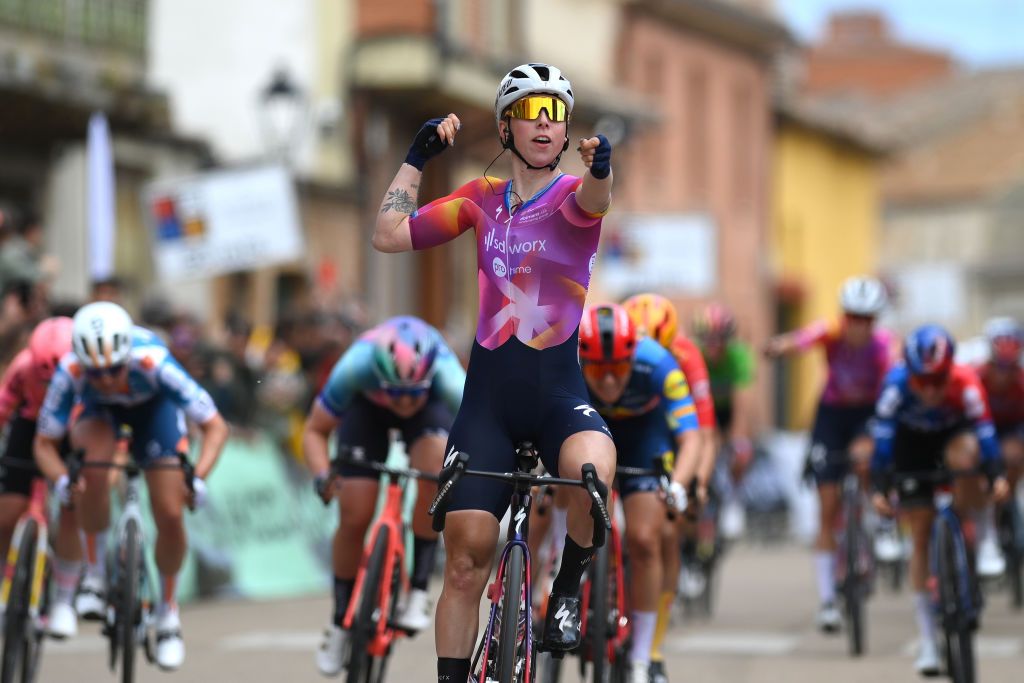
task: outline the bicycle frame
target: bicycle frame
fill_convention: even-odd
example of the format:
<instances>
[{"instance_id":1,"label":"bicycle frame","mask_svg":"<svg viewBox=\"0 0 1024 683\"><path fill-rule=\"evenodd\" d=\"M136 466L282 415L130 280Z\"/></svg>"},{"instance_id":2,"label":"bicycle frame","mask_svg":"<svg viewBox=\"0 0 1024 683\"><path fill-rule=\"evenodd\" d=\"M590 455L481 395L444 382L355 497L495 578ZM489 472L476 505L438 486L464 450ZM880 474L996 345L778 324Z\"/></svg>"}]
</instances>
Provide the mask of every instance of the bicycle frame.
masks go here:
<instances>
[{"instance_id":1,"label":"bicycle frame","mask_svg":"<svg viewBox=\"0 0 1024 683\"><path fill-rule=\"evenodd\" d=\"M939 524L945 524L952 528L956 560L956 570L959 594L962 598L959 608L968 619L972 621L977 618L978 607L973 600L973 591L971 586L970 575L971 570L969 565L967 547L962 525L958 516L953 509L951 501L939 501L937 505L937 512L929 546L929 562L932 576L937 576L939 561L935 539ZM946 617L940 610L940 616Z\"/></svg>"},{"instance_id":2,"label":"bicycle frame","mask_svg":"<svg viewBox=\"0 0 1024 683\"><path fill-rule=\"evenodd\" d=\"M611 659L614 652L628 641L630 633L630 625L625 583L624 559L622 540L616 517L611 515L612 525L608 535L610 568L614 562L616 597L615 609L617 616L614 635L607 642L608 652L604 653L607 658ZM590 605L590 594L593 588L589 576L582 587L582 605ZM581 629L583 642L587 641L587 630L589 626L589 619L588 610L583 609ZM609 510L615 510L619 500L619 495L617 490L613 488L609 495ZM600 653L591 653L591 657L596 657Z\"/></svg>"},{"instance_id":3,"label":"bicycle frame","mask_svg":"<svg viewBox=\"0 0 1024 683\"><path fill-rule=\"evenodd\" d=\"M473 670L480 661L486 665L493 636L497 613L500 607L508 555L513 547L518 546L523 550L525 563L524 567L523 602L526 622L525 626L527 634L533 634L532 597L532 577L531 557L527 543L530 512L533 500L533 495L529 485L516 485L512 498L511 510L515 512L510 519L506 543L500 557L495 580L488 589L488 597L492 604L483 640L482 658L478 658L473 664ZM522 680L530 681L534 664L532 643L526 647L524 674Z\"/></svg>"},{"instance_id":4,"label":"bicycle frame","mask_svg":"<svg viewBox=\"0 0 1024 683\"><path fill-rule=\"evenodd\" d=\"M18 551L24 532L26 519L34 519L38 529L35 560L32 577L29 606L29 616L33 623L39 624L43 593L46 564L48 560L48 521L46 513L47 483L43 477L35 477L32 482L31 494L28 508L18 521L9 547L0 595L0 603L5 611L9 600L13 577L18 558Z\"/></svg>"},{"instance_id":5,"label":"bicycle frame","mask_svg":"<svg viewBox=\"0 0 1024 683\"><path fill-rule=\"evenodd\" d=\"M391 580L396 564L399 568L402 591L407 593L409 586L409 578L406 568L405 525L402 513L402 505L406 478L389 474L385 503L381 512L373 523L368 534L350 601L344 617L343 629L351 630L362 594L368 561L377 538L382 529L388 529L388 544L382 576L379 600L379 606L384 617L378 620L375 635L366 648L375 658L384 656L393 642L406 632L389 623L386 615L390 614L391 601L398 599L391 591Z\"/></svg>"},{"instance_id":6,"label":"bicycle frame","mask_svg":"<svg viewBox=\"0 0 1024 683\"><path fill-rule=\"evenodd\" d=\"M148 541L144 530L140 499L140 471L130 467L126 472L126 485L124 505L115 527L116 551L124 546L126 528L129 521L134 519L140 531L140 553L143 559L140 575L142 582L140 594L142 619L137 628L137 633L140 637L147 633L153 619L152 602L152 594L154 583L150 574L148 565L145 560ZM109 586L116 585L119 563L116 558L111 566ZM108 615L108 626L110 621L111 615Z\"/></svg>"}]
</instances>

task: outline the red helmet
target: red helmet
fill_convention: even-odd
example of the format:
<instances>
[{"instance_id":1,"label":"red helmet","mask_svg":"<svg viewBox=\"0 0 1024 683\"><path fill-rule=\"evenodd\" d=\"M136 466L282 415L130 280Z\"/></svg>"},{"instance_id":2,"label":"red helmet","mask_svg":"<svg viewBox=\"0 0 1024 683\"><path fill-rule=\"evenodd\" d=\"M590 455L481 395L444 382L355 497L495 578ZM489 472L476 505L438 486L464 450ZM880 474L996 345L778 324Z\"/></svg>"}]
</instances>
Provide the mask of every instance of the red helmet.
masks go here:
<instances>
[{"instance_id":1,"label":"red helmet","mask_svg":"<svg viewBox=\"0 0 1024 683\"><path fill-rule=\"evenodd\" d=\"M67 317L52 317L44 320L37 325L31 334L28 342L28 346L32 359L34 370L40 379L47 381L51 378L61 358L71 350L73 321Z\"/></svg>"},{"instance_id":2,"label":"red helmet","mask_svg":"<svg viewBox=\"0 0 1024 683\"><path fill-rule=\"evenodd\" d=\"M637 327L623 306L611 303L590 306L585 309L581 322L579 336L581 361L595 363L614 363L631 362L637 343Z\"/></svg>"}]
</instances>

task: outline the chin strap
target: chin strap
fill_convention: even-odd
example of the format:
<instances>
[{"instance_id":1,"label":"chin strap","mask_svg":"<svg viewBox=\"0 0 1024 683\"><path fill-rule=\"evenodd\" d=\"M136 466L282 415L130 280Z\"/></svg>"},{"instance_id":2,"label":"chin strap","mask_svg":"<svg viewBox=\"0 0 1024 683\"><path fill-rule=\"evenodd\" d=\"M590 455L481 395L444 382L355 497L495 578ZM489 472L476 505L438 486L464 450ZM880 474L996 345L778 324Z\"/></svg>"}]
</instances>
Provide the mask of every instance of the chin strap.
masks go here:
<instances>
[{"instance_id":1,"label":"chin strap","mask_svg":"<svg viewBox=\"0 0 1024 683\"><path fill-rule=\"evenodd\" d=\"M556 169L560 161L561 156L568 148L568 137L566 138L561 151L550 164L542 166L534 166L527 161L515 146L514 138L511 130L511 126L507 126L506 131L506 136L502 143L503 148L511 150L530 170L541 170L546 169L552 171Z\"/></svg>"}]
</instances>

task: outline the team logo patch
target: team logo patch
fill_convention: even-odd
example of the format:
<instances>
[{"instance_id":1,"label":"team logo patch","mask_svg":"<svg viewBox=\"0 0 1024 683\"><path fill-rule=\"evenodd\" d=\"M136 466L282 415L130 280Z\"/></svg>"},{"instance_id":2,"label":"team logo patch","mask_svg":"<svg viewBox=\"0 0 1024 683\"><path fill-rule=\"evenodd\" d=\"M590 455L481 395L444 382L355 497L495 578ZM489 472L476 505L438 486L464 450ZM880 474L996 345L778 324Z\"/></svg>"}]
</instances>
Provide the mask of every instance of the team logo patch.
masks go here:
<instances>
[{"instance_id":1,"label":"team logo patch","mask_svg":"<svg viewBox=\"0 0 1024 683\"><path fill-rule=\"evenodd\" d=\"M492 267L495 274L499 277L505 277L507 273L507 269L505 264L500 257L495 257L492 262Z\"/></svg>"},{"instance_id":2,"label":"team logo patch","mask_svg":"<svg viewBox=\"0 0 1024 683\"><path fill-rule=\"evenodd\" d=\"M666 397L671 400L682 400L689 396L689 388L684 375L680 370L672 370L666 377L664 383L663 392Z\"/></svg>"}]
</instances>

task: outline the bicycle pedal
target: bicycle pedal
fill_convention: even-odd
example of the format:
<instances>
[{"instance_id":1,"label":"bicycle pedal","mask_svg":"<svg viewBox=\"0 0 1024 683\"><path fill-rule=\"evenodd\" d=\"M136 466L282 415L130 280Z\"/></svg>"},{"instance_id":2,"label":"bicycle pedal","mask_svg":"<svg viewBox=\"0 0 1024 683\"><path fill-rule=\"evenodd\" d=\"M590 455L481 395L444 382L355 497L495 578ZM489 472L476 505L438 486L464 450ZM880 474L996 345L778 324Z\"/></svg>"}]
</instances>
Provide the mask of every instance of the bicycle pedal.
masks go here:
<instances>
[{"instance_id":1,"label":"bicycle pedal","mask_svg":"<svg viewBox=\"0 0 1024 683\"><path fill-rule=\"evenodd\" d=\"M387 624L388 628L396 632L403 634L408 637L412 637L418 634L420 631L415 629L411 629L402 625L398 623L389 621Z\"/></svg>"}]
</instances>

